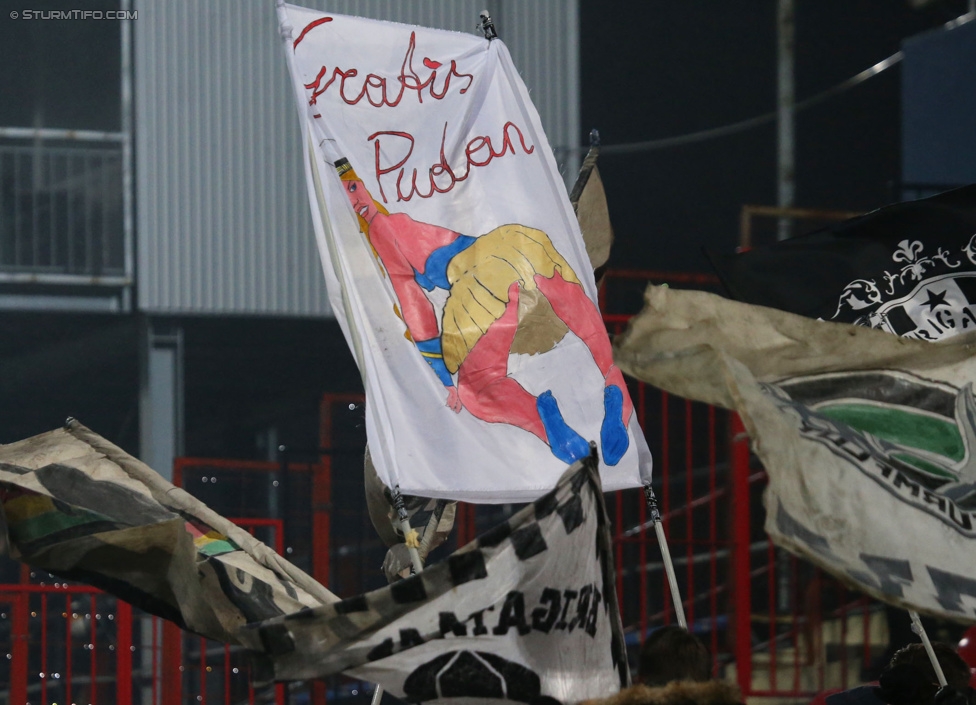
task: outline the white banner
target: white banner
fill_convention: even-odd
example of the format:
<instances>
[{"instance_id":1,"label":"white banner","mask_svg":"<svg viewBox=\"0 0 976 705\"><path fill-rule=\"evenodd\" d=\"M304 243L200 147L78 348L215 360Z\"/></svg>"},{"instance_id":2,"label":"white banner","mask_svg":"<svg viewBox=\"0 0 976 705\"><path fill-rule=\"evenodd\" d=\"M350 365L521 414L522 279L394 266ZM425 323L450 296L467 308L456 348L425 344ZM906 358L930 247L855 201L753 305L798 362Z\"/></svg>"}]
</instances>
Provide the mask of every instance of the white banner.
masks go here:
<instances>
[{"instance_id":1,"label":"white banner","mask_svg":"<svg viewBox=\"0 0 976 705\"><path fill-rule=\"evenodd\" d=\"M455 698L499 699L539 705L574 702L611 695L630 683L624 641L616 597L608 523L595 463L589 459L568 469L555 488L504 523L441 562L386 588L249 627L264 646L264 655L257 655L257 679L287 680L317 678L341 672L373 681L395 696L412 703Z\"/></svg>"},{"instance_id":2,"label":"white banner","mask_svg":"<svg viewBox=\"0 0 976 705\"><path fill-rule=\"evenodd\" d=\"M742 416L754 450L768 472L766 531L776 543L804 556L875 597L906 608L961 621L976 622L976 448L976 404L972 384L976 377L976 334L971 333L935 343L900 338L878 330L814 320L776 310L729 301L707 293L649 287L647 305L615 347L617 362L630 373L672 393L733 408Z\"/></svg>"},{"instance_id":3,"label":"white banner","mask_svg":"<svg viewBox=\"0 0 976 705\"><path fill-rule=\"evenodd\" d=\"M579 228L534 107L503 43L477 36L329 14L281 4L278 13L305 134L310 201L332 305L358 363L367 392L367 432L379 478L405 493L482 502L526 501L552 487L567 464L587 454L590 440L599 444L603 482L607 491L640 485L639 465L649 479L651 460L620 371L613 365L610 346L596 302L596 290Z\"/></svg>"}]
</instances>

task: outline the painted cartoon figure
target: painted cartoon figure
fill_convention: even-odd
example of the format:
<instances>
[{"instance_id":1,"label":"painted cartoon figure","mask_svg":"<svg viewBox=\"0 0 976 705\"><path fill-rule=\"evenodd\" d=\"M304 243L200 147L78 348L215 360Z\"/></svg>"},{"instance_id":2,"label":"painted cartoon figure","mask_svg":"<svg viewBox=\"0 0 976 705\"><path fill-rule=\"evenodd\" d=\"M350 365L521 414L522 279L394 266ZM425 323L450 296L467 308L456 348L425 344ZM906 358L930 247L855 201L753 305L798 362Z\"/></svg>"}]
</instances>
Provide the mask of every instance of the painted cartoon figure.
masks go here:
<instances>
[{"instance_id":1,"label":"painted cartoon figure","mask_svg":"<svg viewBox=\"0 0 976 705\"><path fill-rule=\"evenodd\" d=\"M605 414L601 429L601 445L605 464L616 465L628 449L627 423L634 410L620 370L613 364L611 348L601 317L567 261L557 252L548 236L540 230L516 224L501 226L477 238L413 219L403 213L392 213L373 199L346 158L335 162L345 191L367 239L390 278L410 338L447 390L447 405L457 413L463 408L482 421L508 424L527 430L549 445L554 455L568 464L590 453L587 441L566 423L550 389L535 397L507 374L509 352L543 353L555 345L568 328L584 342L605 380L604 400ZM521 302L549 306L562 327L553 336L529 332L527 345L518 341ZM449 291L440 322L427 294L438 288Z\"/></svg>"}]
</instances>

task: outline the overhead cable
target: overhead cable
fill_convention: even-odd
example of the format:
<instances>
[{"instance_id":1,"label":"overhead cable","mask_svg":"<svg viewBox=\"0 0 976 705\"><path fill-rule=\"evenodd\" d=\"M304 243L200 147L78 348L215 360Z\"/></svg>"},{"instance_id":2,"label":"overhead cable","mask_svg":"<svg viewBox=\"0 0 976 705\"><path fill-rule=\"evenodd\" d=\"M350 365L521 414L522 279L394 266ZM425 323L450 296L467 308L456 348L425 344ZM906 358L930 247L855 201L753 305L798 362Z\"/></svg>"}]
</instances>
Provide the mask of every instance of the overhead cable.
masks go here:
<instances>
[{"instance_id":1,"label":"overhead cable","mask_svg":"<svg viewBox=\"0 0 976 705\"><path fill-rule=\"evenodd\" d=\"M762 125L775 122L777 115L776 110L764 114L726 125L670 137L638 142L601 146L601 155L625 154L658 150L699 142L740 132ZM852 77L804 100L796 102L793 109L797 112L821 103L858 85L879 74L903 60L903 51L898 51Z\"/></svg>"}]
</instances>

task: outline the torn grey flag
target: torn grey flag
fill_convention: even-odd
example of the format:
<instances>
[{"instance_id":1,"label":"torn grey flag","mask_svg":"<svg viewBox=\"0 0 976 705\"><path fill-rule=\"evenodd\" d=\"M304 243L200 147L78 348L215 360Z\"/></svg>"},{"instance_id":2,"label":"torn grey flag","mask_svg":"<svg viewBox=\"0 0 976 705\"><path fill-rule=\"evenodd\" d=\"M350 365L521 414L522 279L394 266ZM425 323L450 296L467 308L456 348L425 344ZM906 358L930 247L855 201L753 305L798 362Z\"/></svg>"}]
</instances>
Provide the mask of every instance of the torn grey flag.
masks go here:
<instances>
[{"instance_id":1,"label":"torn grey flag","mask_svg":"<svg viewBox=\"0 0 976 705\"><path fill-rule=\"evenodd\" d=\"M384 589L297 614L272 619L252 627L260 637L263 653L255 657L266 679L289 680L322 677L341 672L379 683L388 693L415 703L462 697L530 703L569 703L615 693L630 681L615 590L608 524L594 457L573 464L553 490L445 560Z\"/></svg>"},{"instance_id":2,"label":"torn grey flag","mask_svg":"<svg viewBox=\"0 0 976 705\"><path fill-rule=\"evenodd\" d=\"M578 220L589 260L598 285L602 282L610 255L614 237L610 219L606 195L597 164L599 153L599 147L594 145L589 150L583 161L576 181L570 194L570 200Z\"/></svg>"}]
</instances>

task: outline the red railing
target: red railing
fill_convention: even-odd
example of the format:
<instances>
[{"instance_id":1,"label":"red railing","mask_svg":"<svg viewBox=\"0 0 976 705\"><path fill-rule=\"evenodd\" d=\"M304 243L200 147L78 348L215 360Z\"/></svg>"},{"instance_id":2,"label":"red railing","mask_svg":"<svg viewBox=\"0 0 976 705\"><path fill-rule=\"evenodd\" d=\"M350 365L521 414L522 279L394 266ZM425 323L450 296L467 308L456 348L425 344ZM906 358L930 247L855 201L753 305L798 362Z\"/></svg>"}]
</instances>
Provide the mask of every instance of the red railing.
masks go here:
<instances>
[{"instance_id":1,"label":"red railing","mask_svg":"<svg viewBox=\"0 0 976 705\"><path fill-rule=\"evenodd\" d=\"M682 399L630 380L630 393L655 460L654 480L689 625L712 650L715 675L737 680L745 696L810 697L828 688L852 686L883 645L876 636L879 608L806 564L776 550L765 538L761 497L766 475L751 456L742 422L724 410ZM88 587L41 585L0 586L0 620L9 620L11 641L7 647L10 702L62 702L111 697L120 704L171 705L182 702L254 702L238 650L181 633L175 626L144 615ZM340 595L349 596L378 586L383 551L354 495L362 489L362 395L325 395L322 400L319 448L304 453L308 462L295 462L297 455L275 462L182 458L176 462L173 481L226 515L244 516L237 522L256 531L274 531L273 546ZM650 630L674 620L670 592L641 491L629 490L609 496L621 611L632 655ZM601 292L608 329L618 334L642 304L642 293L647 281L707 289L716 283L709 275L610 271ZM500 508L459 504L455 545L464 545L496 520ZM70 632L76 615L96 615L97 633ZM325 681L309 683L310 703L325 703ZM89 601L83 610L68 607L78 599ZM344 498L339 506L332 505L332 492ZM71 616L49 618L52 608ZM283 702L284 689L275 690L276 702ZM0 690L5 665L0 659Z\"/></svg>"},{"instance_id":2,"label":"red railing","mask_svg":"<svg viewBox=\"0 0 976 705\"><path fill-rule=\"evenodd\" d=\"M689 624L712 650L715 675L736 680L746 696L809 698L829 687L847 687L859 682L860 672L884 646L871 631L871 620L881 609L803 562L775 551L762 530L765 515L760 497L767 478L750 454L744 428L735 413L676 397L631 379L629 383L635 409L654 456L654 482ZM670 591L642 492L630 489L607 497L612 523L618 595L629 644L634 655L649 631L675 620ZM643 304L643 292L648 282L701 289L717 289L717 279L709 274L609 271L600 295L606 323L611 334L620 333ZM498 512L496 507L459 503L456 521L456 545L462 546L488 527ZM323 425L323 448L336 436L332 425L348 398L325 395L322 407L332 410ZM862 620L857 635L848 626L854 616ZM824 629L839 630L839 636L828 641Z\"/></svg>"},{"instance_id":3,"label":"red railing","mask_svg":"<svg viewBox=\"0 0 976 705\"><path fill-rule=\"evenodd\" d=\"M716 675L736 679L745 696L811 697L826 689L847 687L860 682L860 674L888 643L877 636L882 606L846 589L843 585L805 563L774 548L762 530L765 517L761 496L767 477L749 452L748 439L739 417L724 410L676 398L644 384L631 382L631 394L654 457L654 479L689 627L710 646ZM673 621L673 604L641 493L627 490L610 498L620 604L628 640L634 651L651 629ZM643 304L642 293L648 282L701 289L715 289L718 280L711 275L624 271L609 271L600 294L605 318L610 334L620 333Z\"/></svg>"},{"instance_id":4,"label":"red railing","mask_svg":"<svg viewBox=\"0 0 976 705\"><path fill-rule=\"evenodd\" d=\"M115 676L132 676L131 607L87 586L67 586L60 583L49 585L0 585L0 618L10 621L9 642L6 653L9 664L9 695L6 702L99 702L99 690L103 701L113 699L118 702L127 702L131 678Z\"/></svg>"},{"instance_id":5,"label":"red railing","mask_svg":"<svg viewBox=\"0 0 976 705\"><path fill-rule=\"evenodd\" d=\"M185 702L222 704L259 702L251 684L243 649L183 633L177 626L134 609L127 603L90 586L71 584L37 570L26 574L27 583L0 585L0 621L7 622L9 629L0 629L0 642L6 635L8 643L0 645L0 653L8 656L0 664L0 699L10 703L114 703L149 705L179 705ZM239 519L234 522L258 536L280 551L284 551L280 519ZM285 703L283 686L277 686L273 694L275 703Z\"/></svg>"}]
</instances>

